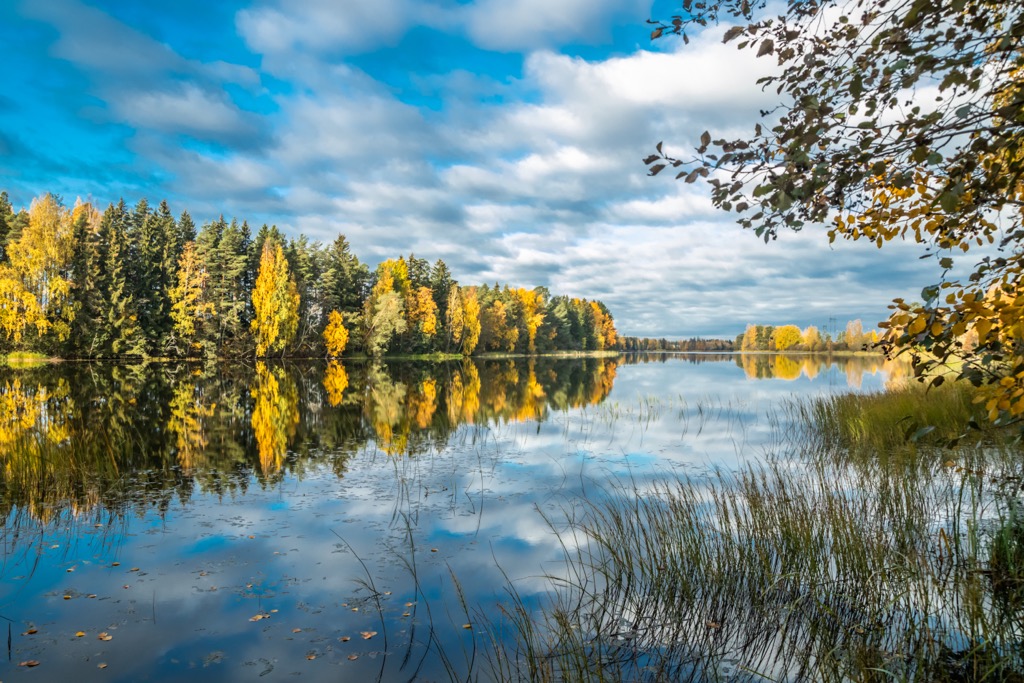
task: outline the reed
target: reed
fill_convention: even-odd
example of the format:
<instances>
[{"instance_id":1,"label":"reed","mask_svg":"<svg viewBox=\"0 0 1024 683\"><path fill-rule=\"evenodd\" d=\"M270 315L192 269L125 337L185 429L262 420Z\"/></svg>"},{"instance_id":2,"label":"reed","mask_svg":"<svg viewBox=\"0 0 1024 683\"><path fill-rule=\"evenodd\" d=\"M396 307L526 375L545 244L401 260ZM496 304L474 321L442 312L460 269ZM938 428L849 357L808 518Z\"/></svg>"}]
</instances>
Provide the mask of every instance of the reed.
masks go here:
<instances>
[{"instance_id":1,"label":"reed","mask_svg":"<svg viewBox=\"0 0 1024 683\"><path fill-rule=\"evenodd\" d=\"M533 609L511 589L501 619L491 623L493 652L488 658L497 679L538 681L789 680L1024 681L1024 611L1020 610L1024 570L1024 519L1017 511L1022 452L995 434L964 440L973 418L969 390L956 386L929 393L912 387L892 394L834 396L788 406L788 430L761 459L738 472L720 472L643 487L627 481L590 495L583 505L565 509L569 525L550 524L563 537L566 571L549 576L553 590L550 601Z\"/></svg>"}]
</instances>

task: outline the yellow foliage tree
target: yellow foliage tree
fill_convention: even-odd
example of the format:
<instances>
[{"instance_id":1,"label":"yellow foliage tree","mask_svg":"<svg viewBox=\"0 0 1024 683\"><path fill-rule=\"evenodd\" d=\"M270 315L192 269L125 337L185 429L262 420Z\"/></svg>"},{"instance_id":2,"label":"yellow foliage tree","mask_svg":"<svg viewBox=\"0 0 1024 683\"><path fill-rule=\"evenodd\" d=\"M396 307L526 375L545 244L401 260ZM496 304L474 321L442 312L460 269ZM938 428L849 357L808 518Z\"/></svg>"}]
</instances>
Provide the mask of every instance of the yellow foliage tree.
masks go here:
<instances>
[{"instance_id":1,"label":"yellow foliage tree","mask_svg":"<svg viewBox=\"0 0 1024 683\"><path fill-rule=\"evenodd\" d=\"M72 255L72 213L58 202L50 193L34 200L29 211L29 223L18 239L8 246L9 263L0 268L0 325L10 340L20 341L28 328L34 326L38 335L51 333L60 341L67 339L75 313L70 297L72 285L69 272Z\"/></svg>"},{"instance_id":2,"label":"yellow foliage tree","mask_svg":"<svg viewBox=\"0 0 1024 683\"><path fill-rule=\"evenodd\" d=\"M300 299L295 281L291 273L281 245L268 240L264 245L260 261L260 266L252 297L254 316L251 326L256 342L256 356L262 357L273 351L283 351L293 338L298 328Z\"/></svg>"},{"instance_id":3,"label":"yellow foliage tree","mask_svg":"<svg viewBox=\"0 0 1024 683\"><path fill-rule=\"evenodd\" d=\"M784 325L775 329L774 341L776 349L780 351L784 351L802 342L802 335L800 329L794 325Z\"/></svg>"},{"instance_id":4,"label":"yellow foliage tree","mask_svg":"<svg viewBox=\"0 0 1024 683\"><path fill-rule=\"evenodd\" d=\"M323 336L328 357L339 357L343 353L349 338L349 333L343 322L343 317L342 313L336 310L332 310L328 317L328 323L323 332Z\"/></svg>"},{"instance_id":5,"label":"yellow foliage tree","mask_svg":"<svg viewBox=\"0 0 1024 683\"><path fill-rule=\"evenodd\" d=\"M477 294L476 288L470 288L462 291L463 305L463 316L464 320L462 344L463 355L472 355L476 348L480 338L481 330L480 306Z\"/></svg>"}]
</instances>

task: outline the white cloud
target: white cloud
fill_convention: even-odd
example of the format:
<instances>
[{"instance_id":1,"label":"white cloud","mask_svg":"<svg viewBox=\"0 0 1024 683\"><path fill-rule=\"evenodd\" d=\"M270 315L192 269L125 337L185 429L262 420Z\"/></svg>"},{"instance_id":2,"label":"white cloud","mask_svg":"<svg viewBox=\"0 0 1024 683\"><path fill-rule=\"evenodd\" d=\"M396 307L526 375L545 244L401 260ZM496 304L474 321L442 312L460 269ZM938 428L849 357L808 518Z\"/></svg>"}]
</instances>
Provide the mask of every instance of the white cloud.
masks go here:
<instances>
[{"instance_id":1,"label":"white cloud","mask_svg":"<svg viewBox=\"0 0 1024 683\"><path fill-rule=\"evenodd\" d=\"M300 3L288 3L239 11L236 20L237 28L252 50L261 53L285 53L301 48L334 53L351 54L395 43L408 28L419 23L440 20L443 13L440 7L408 0L376 0L372 2L335 2L331 0L318 0Z\"/></svg>"},{"instance_id":2,"label":"white cloud","mask_svg":"<svg viewBox=\"0 0 1024 683\"><path fill-rule=\"evenodd\" d=\"M111 98L114 110L122 120L135 126L158 131L193 134L199 137L253 135L254 125L224 96L215 96L191 84L186 84L172 91L125 90L116 92Z\"/></svg>"}]
</instances>

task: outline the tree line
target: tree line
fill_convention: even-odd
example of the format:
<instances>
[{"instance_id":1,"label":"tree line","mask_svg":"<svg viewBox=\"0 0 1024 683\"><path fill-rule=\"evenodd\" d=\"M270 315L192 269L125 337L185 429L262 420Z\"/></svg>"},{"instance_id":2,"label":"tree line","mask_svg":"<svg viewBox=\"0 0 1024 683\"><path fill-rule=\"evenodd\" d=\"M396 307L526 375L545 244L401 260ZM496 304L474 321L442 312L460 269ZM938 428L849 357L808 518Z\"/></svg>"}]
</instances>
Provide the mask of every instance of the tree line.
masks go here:
<instances>
[{"instance_id":1,"label":"tree line","mask_svg":"<svg viewBox=\"0 0 1024 683\"><path fill-rule=\"evenodd\" d=\"M663 338L654 338L627 336L622 338L622 349L631 352L665 351L678 352L696 352L733 351L735 347L732 340L714 339L707 339L698 337L681 340L670 340Z\"/></svg>"},{"instance_id":2,"label":"tree line","mask_svg":"<svg viewBox=\"0 0 1024 683\"><path fill-rule=\"evenodd\" d=\"M449 353L467 355L484 352L527 353L616 350L622 346L610 311L602 302L551 294L545 287L461 286L440 258L433 265L411 254L382 262L373 272L353 254L344 234L327 246L303 236L288 239L274 226L263 225L254 235L248 223L222 217L197 227L187 210L175 218L165 200L154 208L144 198L130 208L123 199L100 212L92 203L79 201L69 209L59 197L48 193L33 200L30 207L16 212L6 192L0 192L0 352L26 351L71 358L155 357L338 356L346 352L372 355Z\"/></svg>"},{"instance_id":3,"label":"tree line","mask_svg":"<svg viewBox=\"0 0 1024 683\"><path fill-rule=\"evenodd\" d=\"M812 352L857 351L871 350L878 342L879 338L877 332L864 330L861 320L848 321L845 329L838 332L834 338L830 332L822 333L818 328L812 325L802 330L797 326L791 324L779 326L749 324L743 333L736 337L735 348L742 351L803 351Z\"/></svg>"}]
</instances>

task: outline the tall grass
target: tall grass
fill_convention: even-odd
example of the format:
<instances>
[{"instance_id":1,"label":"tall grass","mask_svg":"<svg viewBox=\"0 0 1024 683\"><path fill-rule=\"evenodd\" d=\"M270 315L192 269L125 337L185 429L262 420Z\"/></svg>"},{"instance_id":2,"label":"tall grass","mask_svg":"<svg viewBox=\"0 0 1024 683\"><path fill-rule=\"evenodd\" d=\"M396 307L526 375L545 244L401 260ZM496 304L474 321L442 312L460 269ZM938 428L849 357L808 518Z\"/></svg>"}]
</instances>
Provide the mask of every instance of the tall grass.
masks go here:
<instances>
[{"instance_id":1,"label":"tall grass","mask_svg":"<svg viewBox=\"0 0 1024 683\"><path fill-rule=\"evenodd\" d=\"M969 390L957 387L927 393L913 388L889 394L824 398L790 407L791 428L762 461L741 471L673 481L642 492L628 483L606 491L569 514L569 531L562 533L567 567L550 603L532 610L512 591L501 628L514 631L511 641L497 639L490 661L498 678L535 681L790 680L1024 681L1024 600L1020 589L1024 563L1024 527L1017 522L1021 451L997 438L960 439L972 420Z\"/></svg>"}]
</instances>

